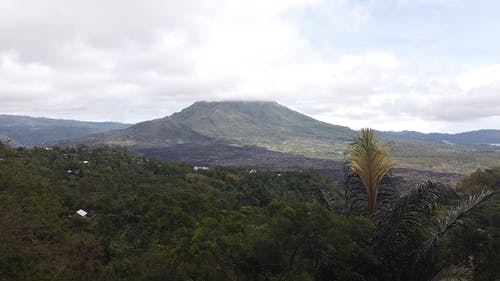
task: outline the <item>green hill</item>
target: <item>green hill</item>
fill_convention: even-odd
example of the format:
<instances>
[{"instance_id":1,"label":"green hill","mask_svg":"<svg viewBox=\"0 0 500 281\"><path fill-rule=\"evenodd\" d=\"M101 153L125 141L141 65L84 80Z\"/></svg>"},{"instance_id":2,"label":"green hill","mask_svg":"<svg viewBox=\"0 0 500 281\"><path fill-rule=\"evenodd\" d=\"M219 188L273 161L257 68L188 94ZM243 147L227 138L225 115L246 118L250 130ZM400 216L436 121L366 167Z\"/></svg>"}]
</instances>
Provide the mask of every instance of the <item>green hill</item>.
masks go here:
<instances>
[{"instance_id":1,"label":"green hill","mask_svg":"<svg viewBox=\"0 0 500 281\"><path fill-rule=\"evenodd\" d=\"M113 130L126 128L130 125L113 122L88 122L71 120L67 120L43 118L35 118L26 116L8 115L0 115L0 139L10 139L14 145L25 146L39 145L44 143L81 137L86 135Z\"/></svg>"},{"instance_id":2,"label":"green hill","mask_svg":"<svg viewBox=\"0 0 500 281\"><path fill-rule=\"evenodd\" d=\"M227 102L197 102L181 111L164 118L138 123L126 129L97 134L63 143L65 145L87 144L92 145L116 145L149 152L154 151L157 155L147 154L151 156L166 155L160 150L168 148L169 153L175 152L176 145L200 145L210 150L201 154L218 153L226 147L228 151L237 151L231 147L253 146L276 152L300 155L311 158L342 160L355 131L346 127L334 125L319 121L274 102L225 101ZM392 155L400 167L418 169L467 174L478 168L484 168L500 164L500 152L489 147L454 145L439 142L414 139L399 135L381 133L393 148ZM184 159L199 160L200 156L188 153ZM231 155L230 165L235 165L234 160L245 156ZM185 147L181 147L182 152L186 154ZM214 158L209 155L205 159ZM218 147L212 151L211 147Z\"/></svg>"},{"instance_id":3,"label":"green hill","mask_svg":"<svg viewBox=\"0 0 500 281\"><path fill-rule=\"evenodd\" d=\"M266 147L282 143L289 143L294 144L302 142L331 141L344 142L349 141L354 133L351 129L322 122L287 108L274 102L197 102L179 112L164 118L138 123L127 129L96 136L95 142L103 142L107 144L116 144L131 145L141 147L149 147L168 146L176 144L187 143L225 142L234 145L252 144Z\"/></svg>"},{"instance_id":4,"label":"green hill","mask_svg":"<svg viewBox=\"0 0 500 281\"><path fill-rule=\"evenodd\" d=\"M173 114L170 119L178 123L183 124L204 135L218 139L234 140L242 142L248 142L265 140L286 141L292 139L323 139L345 141L349 141L354 133L350 128L330 124L319 121L274 102L258 102L231 101L227 102L198 102L178 113Z\"/></svg>"}]
</instances>

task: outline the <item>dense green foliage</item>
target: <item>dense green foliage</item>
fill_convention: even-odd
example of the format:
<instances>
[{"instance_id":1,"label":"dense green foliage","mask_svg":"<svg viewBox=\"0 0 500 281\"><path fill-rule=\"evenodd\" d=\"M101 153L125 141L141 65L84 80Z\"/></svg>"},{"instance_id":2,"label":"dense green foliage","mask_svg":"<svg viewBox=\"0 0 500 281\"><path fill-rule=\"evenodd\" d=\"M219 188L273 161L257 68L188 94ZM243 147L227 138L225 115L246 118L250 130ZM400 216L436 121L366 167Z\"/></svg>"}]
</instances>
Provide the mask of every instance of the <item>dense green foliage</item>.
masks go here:
<instances>
[{"instance_id":1,"label":"dense green foliage","mask_svg":"<svg viewBox=\"0 0 500 281\"><path fill-rule=\"evenodd\" d=\"M328 205L321 203L319 191L341 198L334 185L312 171L278 173L259 171L251 173L244 169L215 167L196 171L189 165L169 164L107 148L49 149L12 149L0 145L0 280L339 280L344 281L399 280L403 269L396 259L390 260L389 250L400 249L389 244L381 250L377 243L380 227L365 216L357 216L344 212L332 212ZM435 270L450 264L460 265L466 262L474 265L474 280L489 281L500 278L497 271L500 254L500 236L491 221L498 212L492 207L481 212L482 220L463 231L443 235L436 256ZM74 213L80 209L88 211L86 218ZM393 212L387 218L402 214Z\"/></svg>"},{"instance_id":2,"label":"dense green foliage","mask_svg":"<svg viewBox=\"0 0 500 281\"><path fill-rule=\"evenodd\" d=\"M475 280L500 280L500 202L497 201L482 209L480 215L479 226L469 227L451 237L447 243L454 246L448 248L447 259L457 262L473 262L475 271ZM458 190L463 193L468 193L487 188L498 192L500 189L500 166L489 169L479 169L463 180L458 186Z\"/></svg>"},{"instance_id":3,"label":"dense green foliage","mask_svg":"<svg viewBox=\"0 0 500 281\"><path fill-rule=\"evenodd\" d=\"M4 147L0 152L0 212L0 280L376 280L383 270L370 245L370 238L374 229L370 221L362 217L349 218L335 214L313 200L313 190L319 186L330 189L333 185L311 171L282 173L263 172L251 173L243 169L223 168L212 168L206 171L194 171L191 166L164 163L103 148L10 150ZM90 213L86 217L80 217L74 213L81 208Z\"/></svg>"},{"instance_id":4,"label":"dense green foliage","mask_svg":"<svg viewBox=\"0 0 500 281\"><path fill-rule=\"evenodd\" d=\"M460 183L458 187L459 191L465 192L482 188L490 188L496 190L500 190L500 166L499 166L488 169L478 169Z\"/></svg>"}]
</instances>

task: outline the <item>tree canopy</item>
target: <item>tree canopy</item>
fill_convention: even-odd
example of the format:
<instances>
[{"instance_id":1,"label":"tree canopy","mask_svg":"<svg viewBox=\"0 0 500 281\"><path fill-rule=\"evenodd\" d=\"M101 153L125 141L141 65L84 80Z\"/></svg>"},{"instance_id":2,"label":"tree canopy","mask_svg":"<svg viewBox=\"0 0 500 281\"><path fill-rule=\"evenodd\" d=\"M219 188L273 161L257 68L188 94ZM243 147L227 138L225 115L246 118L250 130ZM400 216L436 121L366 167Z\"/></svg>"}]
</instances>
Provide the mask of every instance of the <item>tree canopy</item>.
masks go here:
<instances>
[{"instance_id":1,"label":"tree canopy","mask_svg":"<svg viewBox=\"0 0 500 281\"><path fill-rule=\"evenodd\" d=\"M258 171L249 174L250 168L212 167L196 170L188 164L169 164L110 148L12 148L0 143L0 257L0 280L257 280L330 280L355 281L444 280L457 272L466 277L473 271L475 281L497 280L500 276L497 271L500 254L500 232L494 218L499 215L495 205L483 205L493 194L488 192L457 195L444 186L434 183L423 183L392 197L390 203L379 204L375 219L340 210L345 204L327 204L345 199L339 187L311 170L287 172ZM81 209L88 213L82 217L75 212ZM331 194L330 200L322 200L322 194ZM427 270L415 271L415 264ZM406 279L412 272L415 279Z\"/></svg>"}]
</instances>

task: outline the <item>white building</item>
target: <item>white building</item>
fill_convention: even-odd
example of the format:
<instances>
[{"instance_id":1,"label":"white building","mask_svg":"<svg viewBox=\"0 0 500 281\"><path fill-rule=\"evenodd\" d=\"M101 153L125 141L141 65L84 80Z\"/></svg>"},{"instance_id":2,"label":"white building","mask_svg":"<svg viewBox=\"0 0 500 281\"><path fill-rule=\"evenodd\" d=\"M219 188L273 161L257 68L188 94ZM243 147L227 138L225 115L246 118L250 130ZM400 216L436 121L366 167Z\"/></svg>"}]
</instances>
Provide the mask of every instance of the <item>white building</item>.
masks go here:
<instances>
[{"instance_id":1,"label":"white building","mask_svg":"<svg viewBox=\"0 0 500 281\"><path fill-rule=\"evenodd\" d=\"M209 168L210 167L202 166L194 166L193 169L194 171L203 170L208 170Z\"/></svg>"},{"instance_id":2,"label":"white building","mask_svg":"<svg viewBox=\"0 0 500 281\"><path fill-rule=\"evenodd\" d=\"M76 210L76 214L80 215L81 217L85 217L88 213L82 209L81 209L77 211Z\"/></svg>"}]
</instances>

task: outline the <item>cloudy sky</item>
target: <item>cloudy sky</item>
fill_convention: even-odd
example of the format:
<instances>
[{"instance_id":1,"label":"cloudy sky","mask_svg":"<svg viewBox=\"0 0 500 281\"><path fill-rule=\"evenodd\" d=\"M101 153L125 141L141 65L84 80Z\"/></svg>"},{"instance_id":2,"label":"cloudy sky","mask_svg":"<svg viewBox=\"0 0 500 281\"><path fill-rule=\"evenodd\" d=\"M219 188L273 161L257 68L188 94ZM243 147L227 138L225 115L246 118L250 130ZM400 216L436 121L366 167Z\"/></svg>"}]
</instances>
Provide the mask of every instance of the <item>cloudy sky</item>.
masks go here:
<instances>
[{"instance_id":1,"label":"cloudy sky","mask_svg":"<svg viewBox=\"0 0 500 281\"><path fill-rule=\"evenodd\" d=\"M500 1L492 0L209 0L84 0L0 0L0 113L100 121L136 122L166 116L200 100L272 100L321 120L354 128L369 127L384 130L409 130L455 132L484 128L500 128Z\"/></svg>"}]
</instances>

